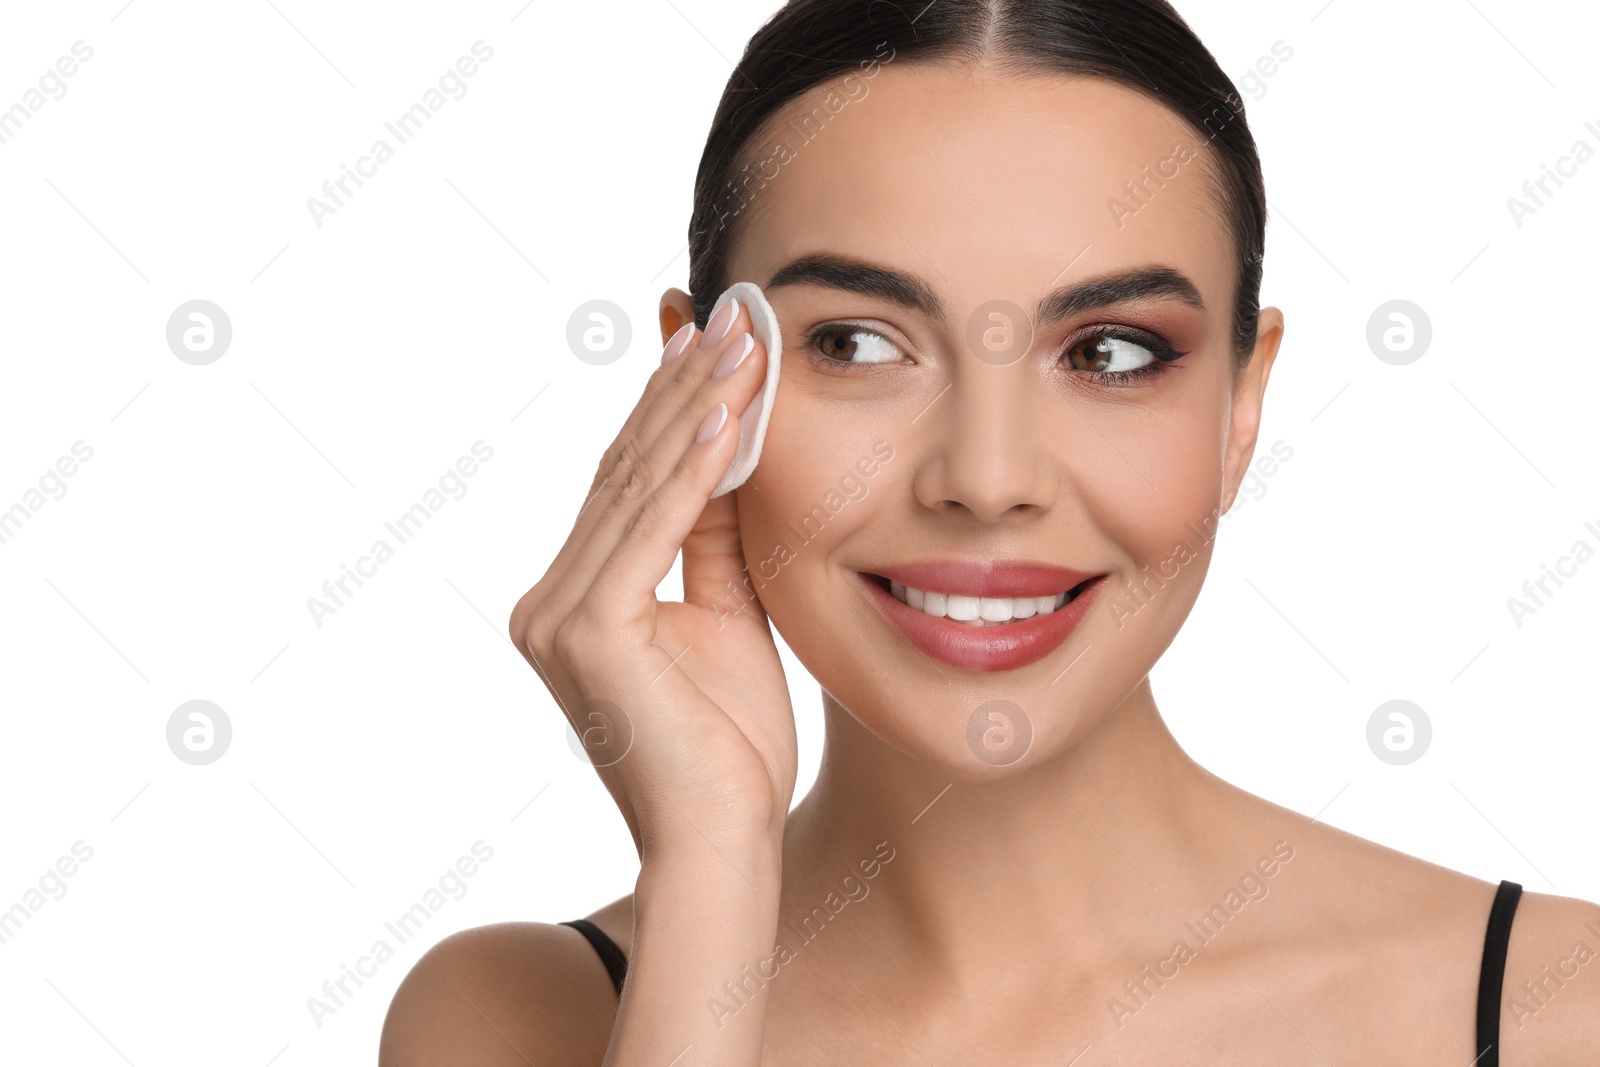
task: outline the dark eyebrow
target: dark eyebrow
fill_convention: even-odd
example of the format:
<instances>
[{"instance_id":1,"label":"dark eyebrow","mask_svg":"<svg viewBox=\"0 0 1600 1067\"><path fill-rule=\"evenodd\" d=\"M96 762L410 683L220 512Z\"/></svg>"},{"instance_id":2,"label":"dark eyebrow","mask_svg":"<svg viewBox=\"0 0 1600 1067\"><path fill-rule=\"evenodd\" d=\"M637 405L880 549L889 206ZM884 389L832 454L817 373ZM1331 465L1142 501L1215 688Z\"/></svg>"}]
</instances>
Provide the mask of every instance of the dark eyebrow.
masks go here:
<instances>
[{"instance_id":1,"label":"dark eyebrow","mask_svg":"<svg viewBox=\"0 0 1600 1067\"><path fill-rule=\"evenodd\" d=\"M810 284L871 296L921 313L933 319L943 319L943 306L929 285L918 277L830 253L812 253L794 260L777 271L763 288L769 290L783 285Z\"/></svg>"},{"instance_id":2,"label":"dark eyebrow","mask_svg":"<svg viewBox=\"0 0 1600 1067\"><path fill-rule=\"evenodd\" d=\"M795 284L811 284L875 297L941 321L945 318L943 305L930 286L920 277L830 253L814 253L799 257L777 271L763 288L768 289ZM1034 328L1094 309L1123 302L1158 297L1174 297L1186 305L1204 312L1205 306L1197 287L1187 276L1172 268L1158 267L1106 275L1052 291L1041 300L1034 311Z\"/></svg>"},{"instance_id":3,"label":"dark eyebrow","mask_svg":"<svg viewBox=\"0 0 1600 1067\"><path fill-rule=\"evenodd\" d=\"M1094 309L1128 301L1161 297L1176 297L1181 303L1203 312L1206 307L1195 284L1185 275L1173 269L1161 267L1108 275L1054 291L1041 300L1034 313L1034 327L1038 329L1056 321Z\"/></svg>"}]
</instances>

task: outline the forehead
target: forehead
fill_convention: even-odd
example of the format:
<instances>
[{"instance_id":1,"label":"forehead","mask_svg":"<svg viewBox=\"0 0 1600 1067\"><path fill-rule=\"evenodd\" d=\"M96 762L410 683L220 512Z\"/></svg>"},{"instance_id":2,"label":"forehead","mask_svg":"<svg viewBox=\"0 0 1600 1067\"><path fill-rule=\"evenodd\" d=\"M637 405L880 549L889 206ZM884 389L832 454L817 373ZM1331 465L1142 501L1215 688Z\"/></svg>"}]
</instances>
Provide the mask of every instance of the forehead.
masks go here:
<instances>
[{"instance_id":1,"label":"forehead","mask_svg":"<svg viewBox=\"0 0 1600 1067\"><path fill-rule=\"evenodd\" d=\"M1002 74L974 67L905 63L880 66L875 77L855 76L818 85L773 116L744 152L742 207L729 263L730 278L766 282L775 270L800 255L825 249L918 273L949 302L970 305L1001 297L1024 303L1055 285L1108 271L1157 265L1172 267L1196 280L1209 306L1221 307L1231 289L1233 254L1205 138L1170 110L1143 94L1101 78L1053 74Z\"/></svg>"}]
</instances>

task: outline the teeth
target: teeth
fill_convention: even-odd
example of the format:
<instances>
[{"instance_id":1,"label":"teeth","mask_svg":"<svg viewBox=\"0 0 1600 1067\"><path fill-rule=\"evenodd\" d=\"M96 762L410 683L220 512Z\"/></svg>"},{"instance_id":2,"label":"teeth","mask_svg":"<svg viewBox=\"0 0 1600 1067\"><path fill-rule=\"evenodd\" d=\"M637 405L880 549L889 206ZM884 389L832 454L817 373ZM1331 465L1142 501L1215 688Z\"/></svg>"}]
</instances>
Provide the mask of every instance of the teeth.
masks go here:
<instances>
[{"instance_id":1,"label":"teeth","mask_svg":"<svg viewBox=\"0 0 1600 1067\"><path fill-rule=\"evenodd\" d=\"M947 597L946 616L954 621L967 622L976 621L979 617L980 598L953 594Z\"/></svg>"},{"instance_id":2,"label":"teeth","mask_svg":"<svg viewBox=\"0 0 1600 1067\"><path fill-rule=\"evenodd\" d=\"M911 607L936 617L944 617L973 626L995 625L1051 613L1067 603L1068 592L1038 597L1006 598L977 597L920 590L891 580L890 592L897 599Z\"/></svg>"}]
</instances>

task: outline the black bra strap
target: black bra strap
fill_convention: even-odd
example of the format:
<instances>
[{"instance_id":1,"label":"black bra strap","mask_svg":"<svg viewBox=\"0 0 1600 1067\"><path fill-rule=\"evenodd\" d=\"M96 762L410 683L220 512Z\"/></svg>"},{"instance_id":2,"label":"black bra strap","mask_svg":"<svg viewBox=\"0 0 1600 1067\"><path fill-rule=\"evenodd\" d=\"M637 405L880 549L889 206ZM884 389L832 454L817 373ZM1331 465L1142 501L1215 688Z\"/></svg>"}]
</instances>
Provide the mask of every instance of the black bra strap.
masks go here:
<instances>
[{"instance_id":1,"label":"black bra strap","mask_svg":"<svg viewBox=\"0 0 1600 1067\"><path fill-rule=\"evenodd\" d=\"M574 928L584 935L600 957L620 998L626 971L626 958L616 944L606 933L593 923L586 919L578 919L560 923Z\"/></svg>"},{"instance_id":2,"label":"black bra strap","mask_svg":"<svg viewBox=\"0 0 1600 1067\"><path fill-rule=\"evenodd\" d=\"M1509 937L1513 918L1522 890L1522 885L1503 879L1499 885L1488 920L1480 973L1476 1031L1480 1055L1473 1067L1499 1067L1500 1023L1500 1004Z\"/></svg>"}]
</instances>

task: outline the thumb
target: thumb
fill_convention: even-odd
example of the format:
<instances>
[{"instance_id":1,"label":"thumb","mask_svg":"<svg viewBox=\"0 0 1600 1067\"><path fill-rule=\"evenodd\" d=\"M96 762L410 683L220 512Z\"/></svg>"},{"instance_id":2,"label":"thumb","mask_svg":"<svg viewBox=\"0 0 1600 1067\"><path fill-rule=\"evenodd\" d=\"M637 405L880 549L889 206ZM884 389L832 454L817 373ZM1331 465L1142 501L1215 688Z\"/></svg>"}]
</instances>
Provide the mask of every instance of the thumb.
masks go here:
<instances>
[{"instance_id":1,"label":"thumb","mask_svg":"<svg viewBox=\"0 0 1600 1067\"><path fill-rule=\"evenodd\" d=\"M745 567L740 533L736 492L730 492L709 500L683 545L683 565L684 603L713 611L736 613L753 594L744 587Z\"/></svg>"}]
</instances>

